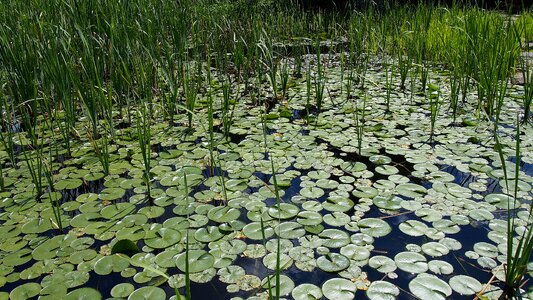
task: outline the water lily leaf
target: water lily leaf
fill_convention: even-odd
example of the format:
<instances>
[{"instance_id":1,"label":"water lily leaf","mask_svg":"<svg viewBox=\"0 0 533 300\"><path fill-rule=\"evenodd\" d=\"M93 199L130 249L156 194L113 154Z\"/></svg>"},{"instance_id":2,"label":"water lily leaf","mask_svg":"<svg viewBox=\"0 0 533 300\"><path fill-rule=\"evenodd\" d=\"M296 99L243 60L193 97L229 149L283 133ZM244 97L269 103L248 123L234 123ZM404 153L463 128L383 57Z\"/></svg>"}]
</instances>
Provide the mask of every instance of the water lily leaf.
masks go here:
<instances>
[{"instance_id":1,"label":"water lily leaf","mask_svg":"<svg viewBox=\"0 0 533 300\"><path fill-rule=\"evenodd\" d=\"M135 289L135 287L130 283L120 283L116 285L111 289L111 296L117 298L125 298L129 296Z\"/></svg>"},{"instance_id":2,"label":"water lily leaf","mask_svg":"<svg viewBox=\"0 0 533 300\"><path fill-rule=\"evenodd\" d=\"M335 253L329 253L324 256L320 256L317 260L317 266L324 271L329 272L338 272L348 268L350 265L350 260L345 256L341 254Z\"/></svg>"},{"instance_id":3,"label":"water lily leaf","mask_svg":"<svg viewBox=\"0 0 533 300\"><path fill-rule=\"evenodd\" d=\"M21 231L26 234L42 233L48 230L52 229L52 225L50 221L50 219L37 217L30 220L22 226Z\"/></svg>"},{"instance_id":4,"label":"water lily leaf","mask_svg":"<svg viewBox=\"0 0 533 300\"><path fill-rule=\"evenodd\" d=\"M253 240L263 240L263 233L261 229L261 225L260 222L252 222L247 225L243 228L243 232L246 236L247 237ZM264 235L265 239L271 237L274 233L274 229L264 224Z\"/></svg>"},{"instance_id":5,"label":"water lily leaf","mask_svg":"<svg viewBox=\"0 0 533 300\"><path fill-rule=\"evenodd\" d=\"M306 283L298 285L294 288L291 294L294 299L295 300L318 300L322 298L323 294L322 295L322 291L318 286L311 284Z\"/></svg>"},{"instance_id":6,"label":"water lily leaf","mask_svg":"<svg viewBox=\"0 0 533 300\"><path fill-rule=\"evenodd\" d=\"M376 165L381 165L388 164L392 162L392 160L390 157L383 155L373 155L369 157L369 161Z\"/></svg>"},{"instance_id":7,"label":"water lily leaf","mask_svg":"<svg viewBox=\"0 0 533 300\"><path fill-rule=\"evenodd\" d=\"M125 194L125 190L119 187L108 187L110 188L106 188L101 191L98 197L102 200L111 201L116 200L122 198Z\"/></svg>"},{"instance_id":8,"label":"water lily leaf","mask_svg":"<svg viewBox=\"0 0 533 300\"><path fill-rule=\"evenodd\" d=\"M212 255L204 250L199 250L193 249L195 250L189 250L188 260L189 264L189 272L194 273L203 271L213 267L215 259ZM184 273L186 269L186 260L185 256L186 256L185 252L176 256L176 266Z\"/></svg>"},{"instance_id":9,"label":"water lily leaf","mask_svg":"<svg viewBox=\"0 0 533 300\"><path fill-rule=\"evenodd\" d=\"M359 261L367 261L370 256L370 252L367 248L360 246L350 244L345 246L340 249L340 253L348 258L352 260Z\"/></svg>"},{"instance_id":10,"label":"water lily leaf","mask_svg":"<svg viewBox=\"0 0 533 300\"><path fill-rule=\"evenodd\" d=\"M335 229L326 229L319 234L319 236L322 240L322 245L329 248L340 248L347 245L350 241L350 239L349 235L345 232L341 230Z\"/></svg>"},{"instance_id":11,"label":"water lily leaf","mask_svg":"<svg viewBox=\"0 0 533 300\"><path fill-rule=\"evenodd\" d=\"M449 263L445 261L439 260L433 260L428 263L429 270L436 274L443 275L448 275L453 273L453 266Z\"/></svg>"},{"instance_id":12,"label":"water lily leaf","mask_svg":"<svg viewBox=\"0 0 533 300\"><path fill-rule=\"evenodd\" d=\"M349 223L350 222L350 218L347 214L340 212L334 212L330 214L326 214L323 218L324 222L329 225L339 227L339 226L343 226Z\"/></svg>"},{"instance_id":13,"label":"water lily leaf","mask_svg":"<svg viewBox=\"0 0 533 300\"><path fill-rule=\"evenodd\" d=\"M396 270L396 265L394 261L390 258L385 256L378 255L370 258L368 263L370 267L371 267L377 270L382 273L390 273Z\"/></svg>"},{"instance_id":14,"label":"water lily leaf","mask_svg":"<svg viewBox=\"0 0 533 300\"><path fill-rule=\"evenodd\" d=\"M342 278L335 278L327 280L323 285L322 288L323 295L328 299L333 300L350 300L354 299L357 288L356 284L349 280Z\"/></svg>"},{"instance_id":15,"label":"water lily leaf","mask_svg":"<svg viewBox=\"0 0 533 300\"><path fill-rule=\"evenodd\" d=\"M401 203L403 200L400 198L396 196L392 195L378 195L371 200L373 200L373 204L380 208L388 210L398 210L402 208Z\"/></svg>"},{"instance_id":16,"label":"water lily leaf","mask_svg":"<svg viewBox=\"0 0 533 300\"><path fill-rule=\"evenodd\" d=\"M401 195L405 197L411 198L415 198L423 196L427 191L423 186L417 184L409 183L403 183L405 184L400 184L396 187L396 191Z\"/></svg>"},{"instance_id":17,"label":"water lily leaf","mask_svg":"<svg viewBox=\"0 0 533 300\"><path fill-rule=\"evenodd\" d=\"M385 221L380 219L374 218L367 218L361 220L357 223L362 233L364 233L369 235L373 237L382 237L390 233L392 230L391 226Z\"/></svg>"},{"instance_id":18,"label":"water lily leaf","mask_svg":"<svg viewBox=\"0 0 533 300\"><path fill-rule=\"evenodd\" d=\"M279 206L279 210L277 205L269 208L268 211L269 215L273 218L288 219L292 218L298 214L299 210L299 209L296 205L287 203L280 203Z\"/></svg>"},{"instance_id":19,"label":"water lily leaf","mask_svg":"<svg viewBox=\"0 0 533 300\"><path fill-rule=\"evenodd\" d=\"M305 226L313 225L317 225L321 223L322 223L322 216L320 213L312 211L303 211L297 214L297 222Z\"/></svg>"},{"instance_id":20,"label":"water lily leaf","mask_svg":"<svg viewBox=\"0 0 533 300\"><path fill-rule=\"evenodd\" d=\"M318 187L305 187L300 190L300 194L305 197L308 198L313 199L317 199L321 197L325 194L324 190Z\"/></svg>"},{"instance_id":21,"label":"water lily leaf","mask_svg":"<svg viewBox=\"0 0 533 300\"><path fill-rule=\"evenodd\" d=\"M180 241L182 236L180 232L176 230L169 228L162 227L160 228L154 228L147 230L146 235L144 241L146 245L152 248L157 249L163 249L173 245Z\"/></svg>"},{"instance_id":22,"label":"water lily leaf","mask_svg":"<svg viewBox=\"0 0 533 300\"><path fill-rule=\"evenodd\" d=\"M96 289L92 288L84 287L86 288L80 288L70 292L64 297L64 299L69 300L98 300L102 299L101 295Z\"/></svg>"},{"instance_id":23,"label":"water lily leaf","mask_svg":"<svg viewBox=\"0 0 533 300\"><path fill-rule=\"evenodd\" d=\"M484 242L479 242L475 244L473 248L475 252L482 256L490 257L491 258L496 258L499 253L498 248L494 245Z\"/></svg>"},{"instance_id":24,"label":"water lily leaf","mask_svg":"<svg viewBox=\"0 0 533 300\"><path fill-rule=\"evenodd\" d=\"M165 210L163 207L155 206L149 206L139 209L138 213L146 216L149 218L156 218L164 214Z\"/></svg>"},{"instance_id":25,"label":"water lily leaf","mask_svg":"<svg viewBox=\"0 0 533 300\"><path fill-rule=\"evenodd\" d=\"M384 281L374 281L369 287L366 294L370 300L394 300L399 295L400 291L398 287L391 283Z\"/></svg>"},{"instance_id":26,"label":"water lily leaf","mask_svg":"<svg viewBox=\"0 0 533 300\"><path fill-rule=\"evenodd\" d=\"M408 220L404 222L402 222L399 226L399 228L402 232L411 236L421 236L425 234L428 228L426 224L416 220Z\"/></svg>"},{"instance_id":27,"label":"water lily leaf","mask_svg":"<svg viewBox=\"0 0 533 300\"><path fill-rule=\"evenodd\" d=\"M146 286L138 289L129 295L128 300L162 300L166 299L166 295L165 291L161 288L153 286Z\"/></svg>"},{"instance_id":28,"label":"water lily leaf","mask_svg":"<svg viewBox=\"0 0 533 300\"><path fill-rule=\"evenodd\" d=\"M128 239L123 239L118 241L113 245L111 252L112 254L119 253L120 253L124 254L128 256L132 256L137 253L140 252L136 243Z\"/></svg>"},{"instance_id":29,"label":"water lily leaf","mask_svg":"<svg viewBox=\"0 0 533 300\"><path fill-rule=\"evenodd\" d=\"M290 294L293 290L295 286L295 285L292 279L291 279L287 276L283 274L279 276L279 283L280 281L279 290L279 296L285 296ZM268 281L270 282L270 287L272 288L272 292L276 290L276 276L274 275L273 275L265 277L262 281L262 287L266 289L268 289L269 284Z\"/></svg>"},{"instance_id":30,"label":"water lily leaf","mask_svg":"<svg viewBox=\"0 0 533 300\"><path fill-rule=\"evenodd\" d=\"M448 284L437 277L433 275L427 274L421 274L409 282L409 288L412 293L417 297L421 299L427 299L444 300L452 294L452 290Z\"/></svg>"},{"instance_id":31,"label":"water lily leaf","mask_svg":"<svg viewBox=\"0 0 533 300\"><path fill-rule=\"evenodd\" d=\"M430 242L423 244L421 247L423 252L427 255L434 257L442 256L447 254L449 253L449 249L445 246L439 243L435 242Z\"/></svg>"},{"instance_id":32,"label":"water lily leaf","mask_svg":"<svg viewBox=\"0 0 533 300\"><path fill-rule=\"evenodd\" d=\"M234 220L238 219L240 215L240 211L238 209L232 208L228 206L217 206L219 207L215 207L211 208L207 214L207 217L211 220L220 223L227 223Z\"/></svg>"},{"instance_id":33,"label":"water lily leaf","mask_svg":"<svg viewBox=\"0 0 533 300\"><path fill-rule=\"evenodd\" d=\"M10 292L9 297L11 299L30 299L38 295L41 289L41 285L37 283L29 282L31 283L26 283L16 287Z\"/></svg>"},{"instance_id":34,"label":"water lily leaf","mask_svg":"<svg viewBox=\"0 0 533 300\"><path fill-rule=\"evenodd\" d=\"M301 237L305 235L305 230L303 229L301 224L294 222L283 222L276 226L275 231L277 235L281 238L288 239L295 239Z\"/></svg>"},{"instance_id":35,"label":"water lily leaf","mask_svg":"<svg viewBox=\"0 0 533 300\"><path fill-rule=\"evenodd\" d=\"M200 228L196 230L194 234L194 238L198 241L206 243L214 241L221 239L224 235L217 226L208 226L206 227Z\"/></svg>"},{"instance_id":36,"label":"water lily leaf","mask_svg":"<svg viewBox=\"0 0 533 300\"><path fill-rule=\"evenodd\" d=\"M54 184L54 188L59 191L61 190L70 189L75 189L81 186L83 182L81 179L75 178L66 178L68 179L64 179L60 180Z\"/></svg>"},{"instance_id":37,"label":"water lily leaf","mask_svg":"<svg viewBox=\"0 0 533 300\"><path fill-rule=\"evenodd\" d=\"M108 256L104 256L97 260L95 264L94 269L95 273L99 275L107 275L113 272L120 272L127 268L130 264L128 260L117 254L115 254Z\"/></svg>"},{"instance_id":38,"label":"water lily leaf","mask_svg":"<svg viewBox=\"0 0 533 300\"><path fill-rule=\"evenodd\" d=\"M455 234L459 232L460 231L460 227L456 225L456 223L450 220L444 219L439 219L441 220L434 221L432 224L434 228L438 230L447 234Z\"/></svg>"},{"instance_id":39,"label":"water lily leaf","mask_svg":"<svg viewBox=\"0 0 533 300\"><path fill-rule=\"evenodd\" d=\"M348 197L344 197L339 195L330 195L322 205L324 209L334 212L345 212L349 210L354 206L354 202L350 199Z\"/></svg>"},{"instance_id":40,"label":"water lily leaf","mask_svg":"<svg viewBox=\"0 0 533 300\"><path fill-rule=\"evenodd\" d=\"M236 283L245 276L245 271L242 267L238 266L228 266L218 270L217 274L219 275L219 280L222 282L230 284Z\"/></svg>"},{"instance_id":41,"label":"water lily leaf","mask_svg":"<svg viewBox=\"0 0 533 300\"><path fill-rule=\"evenodd\" d=\"M358 198L373 198L378 195L378 191L376 188L369 186L358 186L352 191L352 195Z\"/></svg>"},{"instance_id":42,"label":"water lily leaf","mask_svg":"<svg viewBox=\"0 0 533 300\"><path fill-rule=\"evenodd\" d=\"M495 193L493 194L489 194L485 196L484 200L489 203L499 208L504 209L511 208L509 209L514 209L520 206L520 202L512 197L508 195Z\"/></svg>"},{"instance_id":43,"label":"water lily leaf","mask_svg":"<svg viewBox=\"0 0 533 300\"><path fill-rule=\"evenodd\" d=\"M246 274L237 283L241 291L248 291L253 290L261 286L261 280L258 276Z\"/></svg>"},{"instance_id":44,"label":"water lily leaf","mask_svg":"<svg viewBox=\"0 0 533 300\"><path fill-rule=\"evenodd\" d=\"M241 240L236 239L232 239L234 240L224 241L219 244L218 248L222 250L225 253L237 255L243 253L245 250L247 246L245 242Z\"/></svg>"},{"instance_id":45,"label":"water lily leaf","mask_svg":"<svg viewBox=\"0 0 533 300\"><path fill-rule=\"evenodd\" d=\"M473 295L482 290L483 286L478 280L469 276L463 275L457 275L449 279L449 283L452 289L456 292L462 295Z\"/></svg>"},{"instance_id":46,"label":"water lily leaf","mask_svg":"<svg viewBox=\"0 0 533 300\"><path fill-rule=\"evenodd\" d=\"M62 242L64 236L56 236L52 238L45 241L38 246L33 250L32 255L35 260L43 260L50 259L56 257L57 253L57 252L61 247Z\"/></svg>"},{"instance_id":47,"label":"water lily leaf","mask_svg":"<svg viewBox=\"0 0 533 300\"><path fill-rule=\"evenodd\" d=\"M394 260L399 269L411 273L423 273L428 270L428 266L426 258L422 255L418 253L412 252L402 252L397 254L394 258Z\"/></svg>"},{"instance_id":48,"label":"water lily leaf","mask_svg":"<svg viewBox=\"0 0 533 300\"><path fill-rule=\"evenodd\" d=\"M375 168L375 171L380 174L388 176L389 175L397 174L399 172L398 168L395 167L390 165L380 165Z\"/></svg>"},{"instance_id":49,"label":"water lily leaf","mask_svg":"<svg viewBox=\"0 0 533 300\"><path fill-rule=\"evenodd\" d=\"M104 218L112 220L121 219L132 213L135 209L135 205L131 203L127 202L120 202L122 203L117 203L109 205L105 207L101 210L101 214Z\"/></svg>"}]
</instances>

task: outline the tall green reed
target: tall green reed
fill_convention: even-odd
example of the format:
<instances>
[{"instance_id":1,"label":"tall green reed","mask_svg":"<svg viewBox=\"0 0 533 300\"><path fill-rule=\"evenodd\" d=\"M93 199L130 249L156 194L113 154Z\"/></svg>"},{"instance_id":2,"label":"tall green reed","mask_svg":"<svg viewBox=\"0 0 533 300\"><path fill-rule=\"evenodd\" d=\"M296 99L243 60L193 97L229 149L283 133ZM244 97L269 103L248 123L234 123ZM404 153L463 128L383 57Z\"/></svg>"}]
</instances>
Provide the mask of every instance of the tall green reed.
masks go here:
<instances>
[{"instance_id":1,"label":"tall green reed","mask_svg":"<svg viewBox=\"0 0 533 300\"><path fill-rule=\"evenodd\" d=\"M148 109L146 104L141 104L137 113L136 127L137 139L139 144L139 148L142 156L143 180L146 186L147 190L147 196L150 202L152 201L151 196L151 172L150 174L151 166L151 122L150 117L148 113Z\"/></svg>"},{"instance_id":2,"label":"tall green reed","mask_svg":"<svg viewBox=\"0 0 533 300\"><path fill-rule=\"evenodd\" d=\"M511 192L507 204L506 259L505 266L505 279L503 291L506 299L513 299L520 294L520 288L523 282L524 276L526 275L531 256L533 251L533 228L529 226L515 237L515 234L517 226L515 222L516 218L516 204L521 202L518 199L518 195L520 175L521 149L521 141L520 118L517 113L517 118L515 136L515 157L514 172L512 180L514 187L510 190L509 185L510 180L507 170L507 160L504 155L504 151L497 132L494 135L496 146L496 150L499 156L503 172L507 193ZM530 223L533 215L533 206L529 205L527 222Z\"/></svg>"}]
</instances>

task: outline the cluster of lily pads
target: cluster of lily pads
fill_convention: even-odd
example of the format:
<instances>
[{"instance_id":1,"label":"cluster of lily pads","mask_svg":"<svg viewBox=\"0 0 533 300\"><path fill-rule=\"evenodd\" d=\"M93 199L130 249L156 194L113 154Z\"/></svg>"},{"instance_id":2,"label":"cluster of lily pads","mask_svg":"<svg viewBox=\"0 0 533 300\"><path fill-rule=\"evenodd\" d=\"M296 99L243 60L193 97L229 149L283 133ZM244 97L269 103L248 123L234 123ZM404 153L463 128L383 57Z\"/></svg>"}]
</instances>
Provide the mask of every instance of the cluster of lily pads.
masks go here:
<instances>
[{"instance_id":1,"label":"cluster of lily pads","mask_svg":"<svg viewBox=\"0 0 533 300\"><path fill-rule=\"evenodd\" d=\"M193 287L205 287L212 283L222 299L266 299L269 286L273 286L276 269L280 269L280 296L289 299L351 299L365 295L370 299L422 298L435 300L479 294L494 300L501 294L506 249L507 207L516 208L516 235L530 227L533 173L532 128L525 124L522 137L514 136L515 114L522 109L516 99L523 90L512 86L502 111L499 132L508 157L507 180L519 176L517 201L512 197L494 146L492 123L477 117L475 104L465 103L462 122L455 123L444 107L439 112L434 130L433 143L429 143L429 103L424 92L404 91L395 87L390 96L389 112L385 107L384 72L378 63L367 71L367 87L347 96L335 57L325 57L331 61L324 74L326 91L321 110L311 121L301 113L309 110L304 79L293 78L287 97L267 113L244 96L235 108L228 142L216 131L216 167L213 173L207 129L201 125L184 134L186 115L172 128L163 123L151 125L151 189L148 197L143 174L143 162L133 127L118 127L109 149L109 173L106 177L90 141L79 138L70 158L53 140L54 131L42 127L43 147L56 154L52 162L54 189L36 200L26 161L36 157L19 155L18 165L9 165L7 152L2 151L4 191L0 193L0 299L98 299L104 297L136 299L177 298L172 289L184 287L187 261ZM523 138L523 171L514 175L513 148L515 138ZM446 99L446 77L435 68L429 80L443 90L439 96ZM50 198L60 198L62 232L58 230ZM112 251L119 241L131 241L134 246L128 256ZM21 133L15 136L15 144L26 152L31 150ZM274 165L281 203L277 206L271 161ZM199 100L196 117L201 121L208 111ZM364 109L365 120L357 124L354 115ZM273 97L267 84L261 96ZM359 125L363 130L363 139L356 138ZM192 297L202 299L201 288ZM474 92L466 100L476 103ZM215 104L224 96L215 93ZM78 130L85 130L81 119ZM266 128L261 124L266 113Z\"/></svg>"}]
</instances>

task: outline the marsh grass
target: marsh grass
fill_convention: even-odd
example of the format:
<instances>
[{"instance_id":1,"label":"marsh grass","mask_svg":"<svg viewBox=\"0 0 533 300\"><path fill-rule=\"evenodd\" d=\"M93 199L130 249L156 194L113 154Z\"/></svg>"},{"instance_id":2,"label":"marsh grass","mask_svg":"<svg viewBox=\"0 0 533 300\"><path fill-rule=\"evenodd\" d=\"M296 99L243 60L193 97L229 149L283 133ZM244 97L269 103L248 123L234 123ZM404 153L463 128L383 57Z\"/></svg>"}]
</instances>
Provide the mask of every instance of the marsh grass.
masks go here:
<instances>
[{"instance_id":1,"label":"marsh grass","mask_svg":"<svg viewBox=\"0 0 533 300\"><path fill-rule=\"evenodd\" d=\"M518 198L518 185L520 178L521 146L521 139L520 118L517 113L515 147L514 178L508 177L505 154L497 132L494 135L496 145L495 147L499 156L503 171L504 179L506 183L506 191L513 191L508 195L510 198L507 209L507 236L505 272L505 281L503 291L506 299L512 299L520 295L520 289L527 271L533 249L533 228L529 226L515 237L515 234L517 226L515 222L516 217L516 203L521 201ZM530 222L533 215L532 205L528 209L528 222ZM511 179L514 185L513 189L509 187L509 180Z\"/></svg>"},{"instance_id":2,"label":"marsh grass","mask_svg":"<svg viewBox=\"0 0 533 300\"><path fill-rule=\"evenodd\" d=\"M150 172L151 168L151 121L148 113L148 109L146 104L140 106L136 116L136 131L138 143L140 151L142 158L143 176L142 177L147 189L147 196L151 204L152 203L151 194L151 183L152 177Z\"/></svg>"}]
</instances>

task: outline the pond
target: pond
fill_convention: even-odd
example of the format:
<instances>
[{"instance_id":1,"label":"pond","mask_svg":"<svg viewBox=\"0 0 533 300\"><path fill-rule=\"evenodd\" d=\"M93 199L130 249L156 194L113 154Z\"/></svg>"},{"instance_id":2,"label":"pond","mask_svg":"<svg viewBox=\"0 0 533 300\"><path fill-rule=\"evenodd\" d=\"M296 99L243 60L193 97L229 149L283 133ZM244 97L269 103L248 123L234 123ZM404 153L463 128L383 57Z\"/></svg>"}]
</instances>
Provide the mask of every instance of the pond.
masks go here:
<instances>
[{"instance_id":1,"label":"pond","mask_svg":"<svg viewBox=\"0 0 533 300\"><path fill-rule=\"evenodd\" d=\"M531 227L529 212L533 175L532 126L521 125L521 146L516 203L506 193L514 193L516 153L516 113L521 107L514 97L522 92L522 87L510 86L497 131L504 149L507 182L495 144L493 123L479 117L473 88L455 119L443 101L449 97L447 73L436 66L428 74L429 89L420 89L420 80L412 75L414 89L400 87L400 83L380 60L372 63L366 73L364 88L342 71L338 55L323 55L322 72L309 56L310 78L290 77L285 93L274 96L268 80L259 78L255 91L234 80L228 92L235 107L224 113L224 85L215 81L210 87L215 113L212 126L206 125L210 110L207 92L199 96L191 129L185 113L178 115L171 127L159 117L155 106L154 122L143 128L149 132L149 149L142 150L136 137L141 120L114 119L113 135L106 140L105 155L96 150L104 138L81 138L73 143L71 156L59 143L51 143L54 131L43 127L42 153L32 149L22 135L16 136L18 165L11 165L5 158L2 166L4 189L0 203L0 291L0 299L101 298L155 299L176 298L174 287L184 296L188 268L192 299L267 299L269 282L275 292L276 270L280 270L279 291L281 299L470 299L480 292L491 300L500 297L506 259L508 204L513 210L516 235ZM43 169L50 167L54 188L36 200L30 168L44 157ZM316 104L315 88L309 89L308 81L323 88L323 100ZM53 196L58 196L61 231L55 213ZM254 103L259 99L271 99L270 110ZM105 175L101 157L107 157L109 175ZM81 132L87 131L83 118L75 128ZM149 182L144 178L149 160Z\"/></svg>"}]
</instances>

